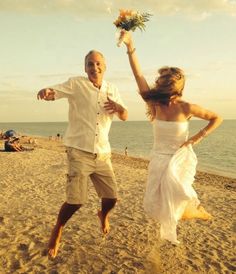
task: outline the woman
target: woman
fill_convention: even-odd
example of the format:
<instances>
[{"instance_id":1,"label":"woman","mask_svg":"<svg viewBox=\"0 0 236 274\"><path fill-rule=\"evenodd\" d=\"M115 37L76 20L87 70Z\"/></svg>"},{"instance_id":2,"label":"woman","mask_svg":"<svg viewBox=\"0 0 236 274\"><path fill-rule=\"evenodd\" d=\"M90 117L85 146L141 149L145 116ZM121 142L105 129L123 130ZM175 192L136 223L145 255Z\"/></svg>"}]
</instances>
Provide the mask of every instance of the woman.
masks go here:
<instances>
[{"instance_id":1,"label":"woman","mask_svg":"<svg viewBox=\"0 0 236 274\"><path fill-rule=\"evenodd\" d=\"M222 120L218 115L197 105L181 100L185 82L185 76L181 69L174 67L164 67L159 70L159 75L153 88L150 88L143 74L139 65L130 31L121 30L121 37L127 48L128 58L142 98L147 103L148 115L153 124L154 139L154 143L148 170L148 177L144 201L144 208L148 215L158 220L161 224L161 238L166 239L176 244L178 243L176 231L178 220L183 219L199 218L206 220L210 219L211 215L201 206L196 193L192 186L196 169L197 159L191 147L198 143L220 125ZM188 122L193 116L208 121L208 124L196 134L190 137L188 135Z\"/></svg>"}]
</instances>

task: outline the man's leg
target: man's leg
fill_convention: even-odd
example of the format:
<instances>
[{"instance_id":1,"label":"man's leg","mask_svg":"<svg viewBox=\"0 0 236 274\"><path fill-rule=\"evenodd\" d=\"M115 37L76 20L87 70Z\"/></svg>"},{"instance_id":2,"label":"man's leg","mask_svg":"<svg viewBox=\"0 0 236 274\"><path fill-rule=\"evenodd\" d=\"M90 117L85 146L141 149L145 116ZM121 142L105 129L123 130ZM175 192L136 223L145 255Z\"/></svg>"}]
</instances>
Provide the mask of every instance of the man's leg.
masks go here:
<instances>
[{"instance_id":1,"label":"man's leg","mask_svg":"<svg viewBox=\"0 0 236 274\"><path fill-rule=\"evenodd\" d=\"M117 199L103 198L102 199L102 210L100 211L98 211L98 217L100 218L102 230L104 234L110 233L109 232L110 227L109 225L109 221L108 216L109 218L109 213L114 207L116 203Z\"/></svg>"},{"instance_id":2,"label":"man's leg","mask_svg":"<svg viewBox=\"0 0 236 274\"><path fill-rule=\"evenodd\" d=\"M51 258L55 258L57 255L58 250L61 237L62 231L63 228L66 223L72 216L81 206L81 204L69 204L65 202L62 206L59 212L56 224L53 229L49 240L48 249L48 254Z\"/></svg>"}]
</instances>

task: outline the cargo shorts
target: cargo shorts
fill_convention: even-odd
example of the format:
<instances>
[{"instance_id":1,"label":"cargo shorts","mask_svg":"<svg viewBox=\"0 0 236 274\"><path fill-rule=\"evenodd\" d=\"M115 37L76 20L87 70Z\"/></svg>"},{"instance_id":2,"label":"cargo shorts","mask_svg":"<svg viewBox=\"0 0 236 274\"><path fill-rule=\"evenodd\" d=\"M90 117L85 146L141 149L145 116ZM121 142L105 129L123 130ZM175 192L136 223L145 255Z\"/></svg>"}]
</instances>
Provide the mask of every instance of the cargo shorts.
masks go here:
<instances>
[{"instance_id":1,"label":"cargo shorts","mask_svg":"<svg viewBox=\"0 0 236 274\"><path fill-rule=\"evenodd\" d=\"M104 198L117 199L117 185L111 162L111 153L103 154L96 154L84 151L70 147L67 147L68 167L68 171L66 189L66 199L67 203L72 204L83 204L87 202L88 192L88 179L90 178L94 186L97 193L100 198Z\"/></svg>"}]
</instances>

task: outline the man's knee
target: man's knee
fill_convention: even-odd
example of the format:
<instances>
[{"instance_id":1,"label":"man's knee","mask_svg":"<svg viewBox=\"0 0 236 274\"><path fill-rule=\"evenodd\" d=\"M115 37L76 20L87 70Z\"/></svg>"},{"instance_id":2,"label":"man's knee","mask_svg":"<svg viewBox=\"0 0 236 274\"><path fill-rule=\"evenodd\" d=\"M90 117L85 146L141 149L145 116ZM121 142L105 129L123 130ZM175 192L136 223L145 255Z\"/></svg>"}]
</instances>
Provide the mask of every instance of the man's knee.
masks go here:
<instances>
[{"instance_id":1,"label":"man's knee","mask_svg":"<svg viewBox=\"0 0 236 274\"><path fill-rule=\"evenodd\" d=\"M103 207L109 208L113 208L115 205L117 201L117 198L102 198L102 203Z\"/></svg>"},{"instance_id":2,"label":"man's knee","mask_svg":"<svg viewBox=\"0 0 236 274\"><path fill-rule=\"evenodd\" d=\"M77 210L83 205L81 204L70 204L66 202L68 208L72 209Z\"/></svg>"},{"instance_id":3,"label":"man's knee","mask_svg":"<svg viewBox=\"0 0 236 274\"><path fill-rule=\"evenodd\" d=\"M62 206L59 213L58 220L59 224L64 226L66 223L72 216L81 206L81 204L68 204L66 201Z\"/></svg>"}]
</instances>

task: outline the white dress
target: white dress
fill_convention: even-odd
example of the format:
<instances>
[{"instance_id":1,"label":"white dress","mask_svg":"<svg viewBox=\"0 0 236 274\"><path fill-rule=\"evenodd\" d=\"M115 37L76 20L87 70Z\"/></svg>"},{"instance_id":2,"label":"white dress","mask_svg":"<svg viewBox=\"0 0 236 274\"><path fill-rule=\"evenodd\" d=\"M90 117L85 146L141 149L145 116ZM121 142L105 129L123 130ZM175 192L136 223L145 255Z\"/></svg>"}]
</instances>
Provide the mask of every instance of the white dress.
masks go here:
<instances>
[{"instance_id":1,"label":"white dress","mask_svg":"<svg viewBox=\"0 0 236 274\"><path fill-rule=\"evenodd\" d=\"M188 139L189 129L188 131L189 123L187 122L181 122L154 120L153 124L154 144L148 169L148 177L145 195L144 198L144 209L148 215L154 218L160 222L161 226L160 234L162 239L166 239L174 243L180 243L177 239L176 229L178 221L182 216L187 206L188 207L196 207L200 204L196 193L192 186L192 185L196 171L197 159L191 145L180 148L180 146Z\"/></svg>"}]
</instances>

